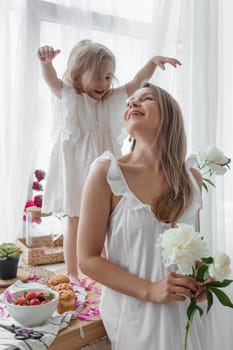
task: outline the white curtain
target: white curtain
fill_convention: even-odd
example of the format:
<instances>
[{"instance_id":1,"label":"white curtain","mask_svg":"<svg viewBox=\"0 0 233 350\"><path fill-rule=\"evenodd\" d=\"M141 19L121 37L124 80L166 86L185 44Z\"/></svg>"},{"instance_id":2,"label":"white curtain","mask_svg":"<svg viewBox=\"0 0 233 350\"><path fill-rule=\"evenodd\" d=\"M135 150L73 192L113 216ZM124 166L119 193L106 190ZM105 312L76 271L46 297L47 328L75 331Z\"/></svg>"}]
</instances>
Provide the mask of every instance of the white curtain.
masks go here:
<instances>
[{"instance_id":1,"label":"white curtain","mask_svg":"<svg viewBox=\"0 0 233 350\"><path fill-rule=\"evenodd\" d=\"M177 98L181 105L183 111L188 139L188 153L195 153L201 148L205 148L210 144L216 145L228 156L232 159L233 150L230 144L231 135L233 130L232 125L232 64L230 59L232 52L230 35L233 25L231 18L233 7L231 1L225 0L221 1L215 0L177 0L173 1L165 0L154 0L154 13L151 36L149 43L151 54L155 52L160 54L178 57L182 63L179 74L173 71L165 79L162 72L153 79L171 91ZM211 188L208 194L203 190L203 209L201 213L201 230L208 241L209 247L212 252L222 249L227 251L233 257L231 228L233 223L233 202L232 189L230 185L233 179L233 172L231 171L221 177L215 177L216 189Z\"/></svg>"},{"instance_id":2,"label":"white curtain","mask_svg":"<svg viewBox=\"0 0 233 350\"><path fill-rule=\"evenodd\" d=\"M51 125L50 92L41 77L36 51L40 45L48 44L61 49L61 53L54 62L59 75L63 73L70 50L77 41L84 38L91 38L108 46L115 53L117 61L117 76L120 83L127 82L145 61L152 55L161 55L174 56L181 60L183 66L175 69L168 67L165 72L157 70L152 81L169 90L179 101L183 111L188 139L188 153L194 153L210 144L216 144L228 157L233 158L231 142L233 115L232 95L233 91L232 81L233 69L231 60L232 54L231 36L233 24L231 17L233 6L229 0L148 0L145 7L137 0L76 1L4 0L0 2L0 41L2 45L0 60L1 83L0 92L0 145L0 163L2 167L0 174L1 191L2 197L0 215L1 240L13 240L23 234L22 221L22 212L26 200L32 196L31 189L32 175L35 168L46 168L51 147L50 129ZM222 177L215 178L216 189L211 189L208 194L204 193L201 229L207 239L212 250L225 249L233 256L232 231L233 217L233 170Z\"/></svg>"}]
</instances>

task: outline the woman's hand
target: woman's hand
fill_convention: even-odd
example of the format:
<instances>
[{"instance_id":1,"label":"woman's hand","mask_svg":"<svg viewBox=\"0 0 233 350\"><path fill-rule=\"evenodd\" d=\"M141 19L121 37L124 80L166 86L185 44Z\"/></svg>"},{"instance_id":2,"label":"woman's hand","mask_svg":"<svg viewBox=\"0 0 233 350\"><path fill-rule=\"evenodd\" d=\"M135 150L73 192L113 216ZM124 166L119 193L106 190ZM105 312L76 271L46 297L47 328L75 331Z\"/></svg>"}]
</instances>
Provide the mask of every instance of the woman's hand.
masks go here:
<instances>
[{"instance_id":1,"label":"woman's hand","mask_svg":"<svg viewBox=\"0 0 233 350\"><path fill-rule=\"evenodd\" d=\"M213 281L214 279L210 277L208 278L204 281L205 282L199 284L199 288L197 290L195 294L195 297L194 298L196 302L201 302L205 300L206 300L206 289L205 285L209 282Z\"/></svg>"},{"instance_id":2,"label":"woman's hand","mask_svg":"<svg viewBox=\"0 0 233 350\"><path fill-rule=\"evenodd\" d=\"M181 275L174 272L170 272L160 281L155 283L151 283L149 288L148 297L147 301L161 304L166 303L172 301L183 301L187 298L194 298L199 286L199 282L193 278L186 276Z\"/></svg>"},{"instance_id":3,"label":"woman's hand","mask_svg":"<svg viewBox=\"0 0 233 350\"><path fill-rule=\"evenodd\" d=\"M60 49L54 50L54 48L50 46L44 46L39 48L37 53L39 60L43 63L47 63L52 61L61 51Z\"/></svg>"}]
</instances>

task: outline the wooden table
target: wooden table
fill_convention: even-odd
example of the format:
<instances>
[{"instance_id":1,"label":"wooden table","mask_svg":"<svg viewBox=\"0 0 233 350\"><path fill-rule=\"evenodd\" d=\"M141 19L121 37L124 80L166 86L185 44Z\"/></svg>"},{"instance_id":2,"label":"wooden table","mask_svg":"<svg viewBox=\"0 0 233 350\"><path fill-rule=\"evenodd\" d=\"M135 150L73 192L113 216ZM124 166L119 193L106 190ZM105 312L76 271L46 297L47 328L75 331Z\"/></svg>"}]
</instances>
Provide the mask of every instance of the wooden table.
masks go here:
<instances>
[{"instance_id":1,"label":"wooden table","mask_svg":"<svg viewBox=\"0 0 233 350\"><path fill-rule=\"evenodd\" d=\"M93 321L87 321L71 320L71 321L68 327L61 331L59 333L52 344L49 348L49 350L78 350L79 347L90 344L91 342L102 338L106 336L106 332L103 325L101 319Z\"/></svg>"},{"instance_id":2,"label":"wooden table","mask_svg":"<svg viewBox=\"0 0 233 350\"><path fill-rule=\"evenodd\" d=\"M104 337L108 337L107 336L102 320L98 317L95 317L95 320L87 321L83 321L76 319L71 321L68 327L59 332L57 336L52 344L49 348L49 350L77 350L83 346L88 345L92 342L97 341ZM88 292L88 297L92 299L97 299L101 296L98 294L94 294L94 292ZM89 280L86 276L79 272L79 277ZM59 270L54 274L62 274L66 272L62 269L63 270ZM100 288L101 287L97 282L96 286Z\"/></svg>"},{"instance_id":3,"label":"wooden table","mask_svg":"<svg viewBox=\"0 0 233 350\"><path fill-rule=\"evenodd\" d=\"M106 332L101 319L95 316L95 320L87 321L82 321L77 319L71 320L69 325L64 329L60 331L52 344L49 348L49 350L77 350L83 346L88 345L92 342L97 341L106 336ZM20 274L25 273L27 274L27 279L31 273L35 274L41 277L42 283L47 283L48 279L59 273L59 274L64 273L64 270L55 271L56 273L46 270L42 267L30 266L25 265L20 268ZM87 293L91 293L90 297L97 298L100 296L92 293L91 291ZM3 292L7 286L0 286L0 292ZM87 276L81 276L85 278Z\"/></svg>"}]
</instances>

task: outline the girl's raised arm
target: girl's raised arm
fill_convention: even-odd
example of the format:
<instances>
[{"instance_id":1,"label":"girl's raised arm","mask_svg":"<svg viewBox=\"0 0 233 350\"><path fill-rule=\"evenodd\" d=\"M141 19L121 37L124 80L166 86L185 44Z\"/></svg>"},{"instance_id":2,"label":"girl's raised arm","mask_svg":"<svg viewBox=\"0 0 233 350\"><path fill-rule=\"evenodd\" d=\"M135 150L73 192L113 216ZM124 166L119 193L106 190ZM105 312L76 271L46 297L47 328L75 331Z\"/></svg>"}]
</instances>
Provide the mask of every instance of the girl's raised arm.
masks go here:
<instances>
[{"instance_id":1,"label":"girl's raised arm","mask_svg":"<svg viewBox=\"0 0 233 350\"><path fill-rule=\"evenodd\" d=\"M181 61L180 63L176 58L165 57L161 56L154 56L139 70L131 81L126 84L126 89L128 96L130 96L140 87L143 82L149 80L152 76L154 72L158 65L162 70L166 70L166 64L171 64L174 68L175 66L176 69L177 65L181 65Z\"/></svg>"},{"instance_id":2,"label":"girl's raised arm","mask_svg":"<svg viewBox=\"0 0 233 350\"><path fill-rule=\"evenodd\" d=\"M37 54L39 59L41 63L42 74L44 79L51 90L60 100L61 96L61 90L63 86L63 84L61 80L57 77L57 74L53 66L52 61L60 52L60 50L59 49L55 50L50 46L44 46L39 48Z\"/></svg>"}]
</instances>

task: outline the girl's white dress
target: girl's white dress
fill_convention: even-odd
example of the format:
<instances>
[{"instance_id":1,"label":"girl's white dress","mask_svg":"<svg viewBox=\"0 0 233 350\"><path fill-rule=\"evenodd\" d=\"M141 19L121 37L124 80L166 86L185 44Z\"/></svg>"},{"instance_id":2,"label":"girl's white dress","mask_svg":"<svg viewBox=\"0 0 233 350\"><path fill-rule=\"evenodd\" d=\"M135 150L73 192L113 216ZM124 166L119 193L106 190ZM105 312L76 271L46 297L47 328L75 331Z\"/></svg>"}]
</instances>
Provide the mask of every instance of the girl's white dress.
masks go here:
<instances>
[{"instance_id":1,"label":"girl's white dress","mask_svg":"<svg viewBox=\"0 0 233 350\"><path fill-rule=\"evenodd\" d=\"M93 99L86 94L77 94L72 86L64 84L62 91L62 99L56 99L54 107L54 123L53 132L54 144L52 149L43 198L43 204L42 211L46 213L52 212L57 213L61 212L71 216L79 216L80 210L80 203L83 186L89 170L90 164L101 154L107 149L117 156L121 154L121 146L123 139L126 135L123 128L123 117L127 96L125 86L114 89L110 96L104 100L98 101Z\"/></svg>"},{"instance_id":2,"label":"girl's white dress","mask_svg":"<svg viewBox=\"0 0 233 350\"><path fill-rule=\"evenodd\" d=\"M107 234L106 246L108 259L120 266L127 271L142 278L152 281L157 281L163 278L165 271L161 257L160 250L156 245L156 240L160 233L167 229L169 225L158 221L148 205L142 203L129 188L115 157L110 152L106 152L93 163L110 160L109 170L107 176L107 181L114 195L122 197L112 212ZM100 308L103 321L108 335L112 343L112 350L183 350L184 331L187 319L186 312L189 302L172 302L165 304L158 304L147 302L119 293L104 286ZM195 314L188 337L188 350L233 350L233 345L230 335L232 324L229 324L229 317L231 309L221 306L218 312L214 306L220 303L215 299L214 304L208 315L204 315L200 318L199 314ZM194 189L194 198L192 204L185 212L179 221L197 226L197 212L202 204L201 193L196 181L189 169L193 164L193 159L188 159L185 164ZM199 305L206 311L206 301ZM214 312L218 313L216 318L212 316ZM221 321L216 324L217 319Z\"/></svg>"}]
</instances>

